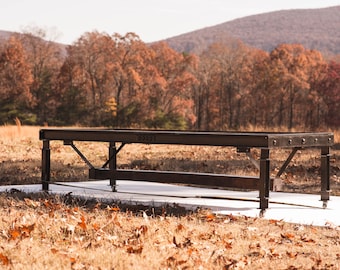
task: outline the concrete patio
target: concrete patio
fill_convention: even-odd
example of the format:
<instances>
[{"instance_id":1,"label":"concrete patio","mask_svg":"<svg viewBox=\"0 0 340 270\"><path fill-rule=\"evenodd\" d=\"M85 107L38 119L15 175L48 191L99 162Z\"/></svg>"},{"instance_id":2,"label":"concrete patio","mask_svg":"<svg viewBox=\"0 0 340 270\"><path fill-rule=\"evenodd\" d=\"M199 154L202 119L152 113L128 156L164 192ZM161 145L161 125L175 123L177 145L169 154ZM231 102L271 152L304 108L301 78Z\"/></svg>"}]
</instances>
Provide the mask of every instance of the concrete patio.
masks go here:
<instances>
[{"instance_id":1,"label":"concrete patio","mask_svg":"<svg viewBox=\"0 0 340 270\"><path fill-rule=\"evenodd\" d=\"M50 185L50 193L59 194L66 194L71 192L75 196L83 196L103 200L115 200L120 202L133 203L158 206L164 204L177 204L190 209L195 209L199 207L212 209L215 213L225 214L242 215L252 217L256 217L260 216L260 212L258 198L258 191L253 191L245 192L193 187L147 182L125 181L117 181L117 192L112 192L108 180L99 181L52 183ZM264 218L269 219L283 220L287 222L310 225L335 227L340 226L340 197L336 196L331 196L328 206L324 209L319 195L302 194L294 193L271 192L270 195L269 207L264 214ZM40 184L30 185L0 186L0 192L9 191L13 188L25 192L38 192L42 189Z\"/></svg>"}]
</instances>

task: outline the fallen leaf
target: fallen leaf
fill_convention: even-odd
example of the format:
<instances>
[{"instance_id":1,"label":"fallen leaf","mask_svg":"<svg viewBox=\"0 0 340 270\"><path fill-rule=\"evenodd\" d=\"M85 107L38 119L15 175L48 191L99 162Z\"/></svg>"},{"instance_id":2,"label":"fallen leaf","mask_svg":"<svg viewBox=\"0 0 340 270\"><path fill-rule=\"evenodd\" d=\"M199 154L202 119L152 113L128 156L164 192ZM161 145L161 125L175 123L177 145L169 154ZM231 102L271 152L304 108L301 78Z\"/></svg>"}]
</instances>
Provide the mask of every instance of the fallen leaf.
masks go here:
<instances>
[{"instance_id":1,"label":"fallen leaf","mask_svg":"<svg viewBox=\"0 0 340 270\"><path fill-rule=\"evenodd\" d=\"M190 239L188 238L187 237L183 243L177 243L176 238L174 235L173 240L173 244L178 248L185 248L191 245L192 244Z\"/></svg>"},{"instance_id":2,"label":"fallen leaf","mask_svg":"<svg viewBox=\"0 0 340 270\"><path fill-rule=\"evenodd\" d=\"M281 236L282 238L291 240L296 236L294 234L290 233L283 233L285 234L281 234Z\"/></svg>"},{"instance_id":3,"label":"fallen leaf","mask_svg":"<svg viewBox=\"0 0 340 270\"><path fill-rule=\"evenodd\" d=\"M298 254L295 252L289 252L287 251L286 253L289 258L296 258Z\"/></svg>"},{"instance_id":4,"label":"fallen leaf","mask_svg":"<svg viewBox=\"0 0 340 270\"><path fill-rule=\"evenodd\" d=\"M228 249L232 249L233 248L232 243L232 241L229 241L225 243L225 248Z\"/></svg>"},{"instance_id":5,"label":"fallen leaf","mask_svg":"<svg viewBox=\"0 0 340 270\"><path fill-rule=\"evenodd\" d=\"M108 205L107 210L110 211L119 212L120 210L121 209L117 206L113 207L109 207Z\"/></svg>"},{"instance_id":6,"label":"fallen leaf","mask_svg":"<svg viewBox=\"0 0 340 270\"><path fill-rule=\"evenodd\" d=\"M96 223L92 224L93 229L96 231L98 231L100 229L100 225Z\"/></svg>"},{"instance_id":7,"label":"fallen leaf","mask_svg":"<svg viewBox=\"0 0 340 270\"><path fill-rule=\"evenodd\" d=\"M136 237L140 237L138 236L143 235L148 231L148 227L145 225L141 225L140 227L136 229L135 233Z\"/></svg>"},{"instance_id":8,"label":"fallen leaf","mask_svg":"<svg viewBox=\"0 0 340 270\"><path fill-rule=\"evenodd\" d=\"M178 224L176 228L176 231L180 231L184 229L184 225L180 224Z\"/></svg>"},{"instance_id":9,"label":"fallen leaf","mask_svg":"<svg viewBox=\"0 0 340 270\"><path fill-rule=\"evenodd\" d=\"M10 261L7 256L6 256L1 253L0 254L0 260L3 266L4 265L6 266L10 264Z\"/></svg>"},{"instance_id":10,"label":"fallen leaf","mask_svg":"<svg viewBox=\"0 0 340 270\"><path fill-rule=\"evenodd\" d=\"M59 251L57 249L53 248L51 248L51 252L54 254L55 254Z\"/></svg>"},{"instance_id":11,"label":"fallen leaf","mask_svg":"<svg viewBox=\"0 0 340 270\"><path fill-rule=\"evenodd\" d=\"M316 241L314 239L308 238L304 236L301 236L301 240L306 243L315 243Z\"/></svg>"},{"instance_id":12,"label":"fallen leaf","mask_svg":"<svg viewBox=\"0 0 340 270\"><path fill-rule=\"evenodd\" d=\"M127 248L127 252L131 254L138 254L142 253L143 247L144 246L139 245L141 246L132 247L134 246L128 246Z\"/></svg>"},{"instance_id":13,"label":"fallen leaf","mask_svg":"<svg viewBox=\"0 0 340 270\"><path fill-rule=\"evenodd\" d=\"M209 221L213 221L215 219L216 215L212 213L207 213L206 216L206 220Z\"/></svg>"},{"instance_id":14,"label":"fallen leaf","mask_svg":"<svg viewBox=\"0 0 340 270\"><path fill-rule=\"evenodd\" d=\"M35 224L31 224L33 225L25 225L21 227L21 236L24 237L29 237L32 231L34 230Z\"/></svg>"},{"instance_id":15,"label":"fallen leaf","mask_svg":"<svg viewBox=\"0 0 340 270\"><path fill-rule=\"evenodd\" d=\"M24 198L24 200L27 206L29 206L35 208L40 206L40 202L34 201L30 199L26 198Z\"/></svg>"},{"instance_id":16,"label":"fallen leaf","mask_svg":"<svg viewBox=\"0 0 340 270\"><path fill-rule=\"evenodd\" d=\"M82 214L81 218L81 222L77 223L79 224L77 225L85 231L87 228L87 226L85 222L85 218Z\"/></svg>"},{"instance_id":17,"label":"fallen leaf","mask_svg":"<svg viewBox=\"0 0 340 270\"><path fill-rule=\"evenodd\" d=\"M19 229L18 228L14 228L9 230L10 240L15 240L22 235L21 234L21 233Z\"/></svg>"}]
</instances>

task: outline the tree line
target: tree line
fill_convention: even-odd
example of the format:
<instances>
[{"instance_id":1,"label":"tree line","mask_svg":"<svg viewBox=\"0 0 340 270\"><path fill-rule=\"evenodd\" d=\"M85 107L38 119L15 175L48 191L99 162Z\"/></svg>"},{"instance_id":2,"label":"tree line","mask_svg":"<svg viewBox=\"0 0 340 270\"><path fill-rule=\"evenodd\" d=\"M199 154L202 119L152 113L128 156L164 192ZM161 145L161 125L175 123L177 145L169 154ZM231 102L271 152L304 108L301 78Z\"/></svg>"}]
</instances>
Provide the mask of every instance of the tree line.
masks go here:
<instances>
[{"instance_id":1,"label":"tree line","mask_svg":"<svg viewBox=\"0 0 340 270\"><path fill-rule=\"evenodd\" d=\"M139 128L205 130L235 130L250 127L301 129L339 128L340 124L340 61L325 59L319 51L307 49L298 44L283 44L268 52L248 47L240 41L213 44L200 55L176 52L163 42L146 44L134 32L121 35L116 33L112 35L95 31L85 33L64 51L60 44L46 40L44 31L35 28L35 31L14 35L0 46L0 124L12 123L14 119L19 119L23 124L67 126L71 125L90 126L103 126L119 128Z\"/></svg>"}]
</instances>

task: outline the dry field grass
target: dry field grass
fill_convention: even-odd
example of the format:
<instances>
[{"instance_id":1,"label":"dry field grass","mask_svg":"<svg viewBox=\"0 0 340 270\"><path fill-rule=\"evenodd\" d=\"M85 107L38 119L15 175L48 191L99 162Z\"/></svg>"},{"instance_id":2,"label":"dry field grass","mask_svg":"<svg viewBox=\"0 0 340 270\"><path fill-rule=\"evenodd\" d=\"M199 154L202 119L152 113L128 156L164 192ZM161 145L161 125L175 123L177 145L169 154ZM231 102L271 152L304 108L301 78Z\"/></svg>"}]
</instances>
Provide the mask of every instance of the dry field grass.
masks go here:
<instances>
[{"instance_id":1,"label":"dry field grass","mask_svg":"<svg viewBox=\"0 0 340 270\"><path fill-rule=\"evenodd\" d=\"M199 210L194 213L187 213L183 210L174 208L146 209L127 206L107 205L70 200L68 197L60 198L24 194L0 195L0 267L7 269L340 269L340 228L328 227L316 227L285 223L281 221L232 216L216 216L208 210ZM175 209L177 214L172 214Z\"/></svg>"},{"instance_id":2,"label":"dry field grass","mask_svg":"<svg viewBox=\"0 0 340 270\"><path fill-rule=\"evenodd\" d=\"M207 209L199 209L190 213L175 205L165 205L157 209L140 206L109 204L92 201L82 201L69 195L62 197L56 197L43 194L27 194L17 192L0 195L0 268L9 269L340 269L340 228L332 226L324 227L305 226L285 223L281 221L229 216L217 216ZM183 147L140 145L126 145L119 155L119 167L217 172L223 172L248 175L257 174L256 170L246 157L232 149L215 147ZM40 183L41 143L38 139L38 127L5 126L0 128L0 185L31 183ZM299 152L283 176L284 190L316 193L319 189L319 168L320 160L318 151L307 150ZM52 142L52 178L67 181L78 181L87 179L87 169L82 161L72 150L58 142ZM94 164L101 164L106 161L107 144L80 143L79 147L89 156ZM333 194L340 194L340 150L333 149L331 153L331 174ZM272 154L272 170L276 171L289 153L284 150L280 150ZM336 132L336 142L340 141L339 132Z\"/></svg>"}]
</instances>

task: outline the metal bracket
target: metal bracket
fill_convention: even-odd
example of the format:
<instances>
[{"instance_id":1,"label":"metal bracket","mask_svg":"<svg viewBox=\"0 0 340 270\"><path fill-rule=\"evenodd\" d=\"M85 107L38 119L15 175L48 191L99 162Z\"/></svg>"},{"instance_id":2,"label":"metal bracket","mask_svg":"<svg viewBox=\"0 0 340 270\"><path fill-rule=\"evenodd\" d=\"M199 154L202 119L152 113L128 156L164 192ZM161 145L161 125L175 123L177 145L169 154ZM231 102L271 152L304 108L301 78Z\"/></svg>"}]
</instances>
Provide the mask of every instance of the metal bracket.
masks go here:
<instances>
[{"instance_id":1,"label":"metal bracket","mask_svg":"<svg viewBox=\"0 0 340 270\"><path fill-rule=\"evenodd\" d=\"M260 162L253 157L252 155L249 147L237 147L237 152L240 153L245 153L246 155L254 166L259 170L260 170Z\"/></svg>"},{"instance_id":2,"label":"metal bracket","mask_svg":"<svg viewBox=\"0 0 340 270\"><path fill-rule=\"evenodd\" d=\"M237 147L237 152L240 153L249 153L250 151L250 147Z\"/></svg>"}]
</instances>

